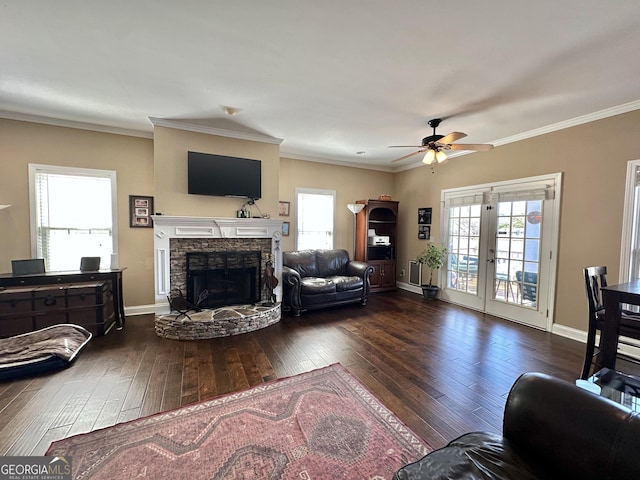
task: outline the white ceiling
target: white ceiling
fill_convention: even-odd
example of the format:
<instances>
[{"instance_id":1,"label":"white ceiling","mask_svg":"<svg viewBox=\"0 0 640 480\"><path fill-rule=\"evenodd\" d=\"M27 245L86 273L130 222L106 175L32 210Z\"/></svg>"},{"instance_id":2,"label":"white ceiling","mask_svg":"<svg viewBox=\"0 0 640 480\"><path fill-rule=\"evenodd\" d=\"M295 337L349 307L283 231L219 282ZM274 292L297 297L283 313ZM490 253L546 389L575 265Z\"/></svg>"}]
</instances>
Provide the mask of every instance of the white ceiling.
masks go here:
<instances>
[{"instance_id":1,"label":"white ceiling","mask_svg":"<svg viewBox=\"0 0 640 480\"><path fill-rule=\"evenodd\" d=\"M419 163L420 155L391 165L391 160L413 151L409 149L388 149L387 145L420 145L421 138L432 133L426 122L433 117L446 118L437 132L463 131L469 136L459 143L503 143L593 119L640 108L640 0L454 0L447 2L428 0L180 0L0 0L0 117L23 119L45 117L138 131L150 137L153 127L149 118L184 120L230 130L255 132L282 139L280 155L388 169ZM224 115L223 105L241 110L235 117Z\"/></svg>"}]
</instances>

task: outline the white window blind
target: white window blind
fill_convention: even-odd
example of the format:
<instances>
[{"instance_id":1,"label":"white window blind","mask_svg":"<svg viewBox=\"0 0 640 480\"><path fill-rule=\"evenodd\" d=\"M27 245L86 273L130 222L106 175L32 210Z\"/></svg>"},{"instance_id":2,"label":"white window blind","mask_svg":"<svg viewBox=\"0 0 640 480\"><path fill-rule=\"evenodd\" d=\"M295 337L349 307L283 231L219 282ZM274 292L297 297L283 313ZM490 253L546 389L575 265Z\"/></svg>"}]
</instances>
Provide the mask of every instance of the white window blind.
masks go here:
<instances>
[{"instance_id":1,"label":"white window blind","mask_svg":"<svg viewBox=\"0 0 640 480\"><path fill-rule=\"evenodd\" d=\"M487 204L488 192L476 191L470 191L468 192L445 193L445 199L444 197L445 207L447 208L478 205Z\"/></svg>"},{"instance_id":2,"label":"white window blind","mask_svg":"<svg viewBox=\"0 0 640 480\"><path fill-rule=\"evenodd\" d=\"M554 185L535 183L532 182L520 185L513 185L492 187L490 197L491 203L524 201L543 200L550 200L554 199L555 193Z\"/></svg>"},{"instance_id":3,"label":"white window blind","mask_svg":"<svg viewBox=\"0 0 640 480\"><path fill-rule=\"evenodd\" d=\"M32 223L36 257L44 258L47 271L79 270L81 256L101 256L101 268L107 268L110 264L110 255L116 251L114 239L115 211L114 205L115 191L115 172L72 168L30 165L30 179L32 202Z\"/></svg>"},{"instance_id":4,"label":"white window blind","mask_svg":"<svg viewBox=\"0 0 640 480\"><path fill-rule=\"evenodd\" d=\"M312 249L334 249L335 201L335 191L303 189L296 189L297 216L296 221L297 226L296 237L297 250Z\"/></svg>"}]
</instances>

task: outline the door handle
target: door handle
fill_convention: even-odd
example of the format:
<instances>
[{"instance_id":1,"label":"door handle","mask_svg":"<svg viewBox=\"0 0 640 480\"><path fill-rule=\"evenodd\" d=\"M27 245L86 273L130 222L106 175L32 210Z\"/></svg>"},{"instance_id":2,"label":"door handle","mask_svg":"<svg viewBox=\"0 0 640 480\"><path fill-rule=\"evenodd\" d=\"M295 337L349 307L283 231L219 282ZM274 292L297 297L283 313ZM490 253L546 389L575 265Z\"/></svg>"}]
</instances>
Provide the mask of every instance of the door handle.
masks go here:
<instances>
[{"instance_id":1,"label":"door handle","mask_svg":"<svg viewBox=\"0 0 640 480\"><path fill-rule=\"evenodd\" d=\"M490 263L495 263L495 260L493 259L487 259L487 262Z\"/></svg>"}]
</instances>

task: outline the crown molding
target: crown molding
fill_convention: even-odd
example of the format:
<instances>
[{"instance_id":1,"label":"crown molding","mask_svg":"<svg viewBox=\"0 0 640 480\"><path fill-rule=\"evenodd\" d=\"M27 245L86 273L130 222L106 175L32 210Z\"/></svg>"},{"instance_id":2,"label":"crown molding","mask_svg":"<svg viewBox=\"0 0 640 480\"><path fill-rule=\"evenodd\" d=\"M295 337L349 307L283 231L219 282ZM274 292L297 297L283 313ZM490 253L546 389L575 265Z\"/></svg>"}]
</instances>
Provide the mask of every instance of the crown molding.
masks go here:
<instances>
[{"instance_id":1,"label":"crown molding","mask_svg":"<svg viewBox=\"0 0 640 480\"><path fill-rule=\"evenodd\" d=\"M279 145L285 140L278 138L255 133L250 133L230 130L176 120L166 119L154 117L147 117L154 127L158 127L157 126L176 129L225 137L243 140L247 140Z\"/></svg>"},{"instance_id":2,"label":"crown molding","mask_svg":"<svg viewBox=\"0 0 640 480\"><path fill-rule=\"evenodd\" d=\"M592 122L614 116L626 113L640 109L640 100L627 103L574 118L518 134L491 142L495 146L499 146L515 142L558 131L564 129Z\"/></svg>"},{"instance_id":3,"label":"crown molding","mask_svg":"<svg viewBox=\"0 0 640 480\"><path fill-rule=\"evenodd\" d=\"M315 157L294 153L288 152L281 150L280 153L280 158L288 158L296 160L306 161L347 167L381 171L386 172L394 172L395 170L391 167L380 165L376 165L360 164L332 159Z\"/></svg>"},{"instance_id":4,"label":"crown molding","mask_svg":"<svg viewBox=\"0 0 640 480\"><path fill-rule=\"evenodd\" d=\"M62 119L50 117L0 110L0 118L12 120L41 124L92 131L151 139L153 138L153 133L141 130L128 129L77 121Z\"/></svg>"}]
</instances>

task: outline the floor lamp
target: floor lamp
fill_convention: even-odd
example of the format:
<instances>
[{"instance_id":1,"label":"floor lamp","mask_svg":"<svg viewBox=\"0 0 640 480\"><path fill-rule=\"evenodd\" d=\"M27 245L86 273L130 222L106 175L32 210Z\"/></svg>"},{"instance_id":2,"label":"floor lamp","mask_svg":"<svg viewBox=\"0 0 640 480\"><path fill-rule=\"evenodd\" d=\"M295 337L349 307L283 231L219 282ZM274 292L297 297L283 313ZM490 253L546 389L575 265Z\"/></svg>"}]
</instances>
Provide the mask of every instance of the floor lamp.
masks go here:
<instances>
[{"instance_id":1,"label":"floor lamp","mask_svg":"<svg viewBox=\"0 0 640 480\"><path fill-rule=\"evenodd\" d=\"M353 241L353 260L355 260L356 248L356 215L363 209L365 205L363 204L348 204L347 207L352 213L353 215L353 222L354 226L353 233L354 240Z\"/></svg>"}]
</instances>

